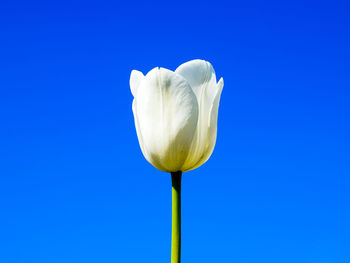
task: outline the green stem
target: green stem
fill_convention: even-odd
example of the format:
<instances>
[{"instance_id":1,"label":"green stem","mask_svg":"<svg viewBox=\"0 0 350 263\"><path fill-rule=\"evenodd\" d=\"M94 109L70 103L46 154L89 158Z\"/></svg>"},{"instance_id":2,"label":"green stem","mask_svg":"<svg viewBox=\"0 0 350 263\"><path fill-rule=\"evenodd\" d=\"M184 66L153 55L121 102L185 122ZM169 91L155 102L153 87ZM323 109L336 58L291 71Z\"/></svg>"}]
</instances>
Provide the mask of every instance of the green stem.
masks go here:
<instances>
[{"instance_id":1,"label":"green stem","mask_svg":"<svg viewBox=\"0 0 350 263\"><path fill-rule=\"evenodd\" d=\"M173 172L171 173L172 183L172 232L171 253L171 263L180 263L181 247L181 177L182 173L183 172L179 171L177 172Z\"/></svg>"}]
</instances>

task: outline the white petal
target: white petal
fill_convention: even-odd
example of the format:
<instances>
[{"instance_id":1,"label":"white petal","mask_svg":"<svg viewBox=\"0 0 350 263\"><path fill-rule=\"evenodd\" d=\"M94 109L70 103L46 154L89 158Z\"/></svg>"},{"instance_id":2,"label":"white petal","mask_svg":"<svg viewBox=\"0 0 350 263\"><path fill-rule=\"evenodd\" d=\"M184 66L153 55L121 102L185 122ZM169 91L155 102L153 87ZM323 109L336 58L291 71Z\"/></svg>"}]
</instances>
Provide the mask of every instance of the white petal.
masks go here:
<instances>
[{"instance_id":1,"label":"white petal","mask_svg":"<svg viewBox=\"0 0 350 263\"><path fill-rule=\"evenodd\" d=\"M202 156L195 165L191 168L189 170L195 169L197 168L206 162L210 157L214 149L216 141L217 133L217 127L218 111L220 99L224 83L222 78L221 78L218 83L217 87L217 91L212 105L210 111L209 115L208 132L205 145L206 145Z\"/></svg>"},{"instance_id":2,"label":"white petal","mask_svg":"<svg viewBox=\"0 0 350 263\"><path fill-rule=\"evenodd\" d=\"M197 59L185 63L181 65L177 68L175 72L183 76L188 82L195 93L197 97L197 99L203 95L212 98L215 96L216 84L216 77L215 72L212 66L209 62L202 60ZM204 89L207 94L202 94Z\"/></svg>"},{"instance_id":3,"label":"white petal","mask_svg":"<svg viewBox=\"0 0 350 263\"><path fill-rule=\"evenodd\" d=\"M210 118L209 127L215 127L217 126L218 110L220 99L224 84L224 82L223 78L221 78L218 83L217 86L217 90L212 106L210 110Z\"/></svg>"},{"instance_id":4,"label":"white petal","mask_svg":"<svg viewBox=\"0 0 350 263\"><path fill-rule=\"evenodd\" d=\"M147 153L146 159L157 168L163 171L172 172L180 170L187 157L194 134L196 129L198 116L198 105L196 97L187 81L179 75L169 70L162 68L155 68L147 74L141 83L135 98L137 104L136 113L138 120L139 128L142 134L143 146Z\"/></svg>"},{"instance_id":5,"label":"white petal","mask_svg":"<svg viewBox=\"0 0 350 263\"><path fill-rule=\"evenodd\" d=\"M199 116L196 133L194 137L188 157L182 169L184 171L191 170L199 166L198 163L203 164L210 156L215 144L216 134L216 125L210 129L209 127L210 121L210 111L217 93L218 89L215 72L211 64L203 60L193 60L183 64L177 68L175 72L181 75L190 83L191 87L195 93L199 104ZM203 158L206 160L202 162Z\"/></svg>"},{"instance_id":6,"label":"white petal","mask_svg":"<svg viewBox=\"0 0 350 263\"><path fill-rule=\"evenodd\" d=\"M144 78L144 76L142 72L136 70L132 70L130 77L130 88L133 95L135 97L136 92L141 82Z\"/></svg>"},{"instance_id":7,"label":"white petal","mask_svg":"<svg viewBox=\"0 0 350 263\"><path fill-rule=\"evenodd\" d=\"M135 126L139 143L141 150L145 158L150 162L151 162L149 153L148 152L144 145L143 140L142 134L140 128L137 112L137 106L135 98L133 101L132 108L134 116L134 118ZM164 168L158 165L156 165L156 168L161 170L165 169Z\"/></svg>"}]
</instances>

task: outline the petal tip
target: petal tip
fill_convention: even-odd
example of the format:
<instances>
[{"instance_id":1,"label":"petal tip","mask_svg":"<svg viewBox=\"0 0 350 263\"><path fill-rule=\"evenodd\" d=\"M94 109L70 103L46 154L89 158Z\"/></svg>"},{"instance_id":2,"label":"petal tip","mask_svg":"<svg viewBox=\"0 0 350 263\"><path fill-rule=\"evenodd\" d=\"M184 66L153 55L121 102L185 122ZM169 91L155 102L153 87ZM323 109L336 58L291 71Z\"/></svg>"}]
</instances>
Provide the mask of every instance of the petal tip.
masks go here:
<instances>
[{"instance_id":1,"label":"petal tip","mask_svg":"<svg viewBox=\"0 0 350 263\"><path fill-rule=\"evenodd\" d=\"M218 88L221 89L223 88L224 84L224 79L221 77L218 83Z\"/></svg>"},{"instance_id":2,"label":"petal tip","mask_svg":"<svg viewBox=\"0 0 350 263\"><path fill-rule=\"evenodd\" d=\"M132 95L135 97L136 91L139 86L141 82L144 77L143 73L137 70L132 70L130 76L130 78L129 82Z\"/></svg>"}]
</instances>

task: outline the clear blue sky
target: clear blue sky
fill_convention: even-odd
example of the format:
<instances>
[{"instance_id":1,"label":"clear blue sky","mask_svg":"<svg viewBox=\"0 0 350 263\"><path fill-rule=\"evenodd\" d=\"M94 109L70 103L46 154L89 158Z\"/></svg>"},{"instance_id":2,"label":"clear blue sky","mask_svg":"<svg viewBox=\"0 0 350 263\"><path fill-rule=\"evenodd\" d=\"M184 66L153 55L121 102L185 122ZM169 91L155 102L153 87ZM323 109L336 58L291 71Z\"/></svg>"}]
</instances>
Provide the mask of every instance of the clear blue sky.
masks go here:
<instances>
[{"instance_id":1,"label":"clear blue sky","mask_svg":"<svg viewBox=\"0 0 350 263\"><path fill-rule=\"evenodd\" d=\"M350 263L350 48L350 30L349 5L344 1L176 1L143 2L67 1L5 1L0 5L0 263L55 263L170 262L171 206L171 183L169 174L158 171L146 162L139 148L131 109L132 97L129 87L129 75L133 68L145 73L157 65L171 69L189 60L198 58L211 61L219 78L224 76L225 82L219 112L218 137L214 154L204 166L183 175L183 263L207 262L272 263Z\"/></svg>"}]
</instances>

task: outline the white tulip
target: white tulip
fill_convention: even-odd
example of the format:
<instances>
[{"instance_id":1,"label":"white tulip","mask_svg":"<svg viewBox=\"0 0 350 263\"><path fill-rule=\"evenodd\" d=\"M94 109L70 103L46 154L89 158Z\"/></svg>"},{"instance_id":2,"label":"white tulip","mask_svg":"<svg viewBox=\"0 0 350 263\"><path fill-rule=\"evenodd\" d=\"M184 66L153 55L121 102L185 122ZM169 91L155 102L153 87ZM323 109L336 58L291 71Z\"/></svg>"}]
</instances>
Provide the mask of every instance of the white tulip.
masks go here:
<instances>
[{"instance_id":1,"label":"white tulip","mask_svg":"<svg viewBox=\"0 0 350 263\"><path fill-rule=\"evenodd\" d=\"M179 66L174 72L164 68L154 68L144 76L140 71L132 70L130 78L130 85L133 96L133 111L138 140L144 156L154 167L166 172L187 171L197 168L207 161L212 153L216 142L218 110L223 84L222 77L217 84L214 70L211 64L203 60L193 60Z\"/></svg>"}]
</instances>

